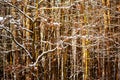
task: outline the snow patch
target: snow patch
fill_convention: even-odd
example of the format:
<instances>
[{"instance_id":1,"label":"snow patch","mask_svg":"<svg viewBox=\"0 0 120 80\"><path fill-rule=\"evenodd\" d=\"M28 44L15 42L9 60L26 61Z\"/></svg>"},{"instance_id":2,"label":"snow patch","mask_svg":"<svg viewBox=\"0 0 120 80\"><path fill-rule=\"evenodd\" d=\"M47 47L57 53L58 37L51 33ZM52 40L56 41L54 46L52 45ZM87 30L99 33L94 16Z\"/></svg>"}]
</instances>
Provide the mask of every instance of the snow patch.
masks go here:
<instances>
[{"instance_id":1,"label":"snow patch","mask_svg":"<svg viewBox=\"0 0 120 80\"><path fill-rule=\"evenodd\" d=\"M0 21L4 20L3 19L3 17L0 17Z\"/></svg>"},{"instance_id":2,"label":"snow patch","mask_svg":"<svg viewBox=\"0 0 120 80\"><path fill-rule=\"evenodd\" d=\"M60 26L60 23L54 22L53 24L56 26Z\"/></svg>"}]
</instances>

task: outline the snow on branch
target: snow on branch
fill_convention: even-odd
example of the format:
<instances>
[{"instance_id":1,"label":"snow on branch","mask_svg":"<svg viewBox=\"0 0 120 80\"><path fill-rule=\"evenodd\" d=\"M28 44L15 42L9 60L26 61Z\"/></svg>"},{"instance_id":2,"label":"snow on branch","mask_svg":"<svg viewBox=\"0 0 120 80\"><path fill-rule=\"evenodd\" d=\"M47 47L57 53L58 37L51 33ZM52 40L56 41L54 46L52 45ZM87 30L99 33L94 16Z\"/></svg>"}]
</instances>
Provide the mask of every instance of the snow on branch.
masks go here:
<instances>
[{"instance_id":1,"label":"snow on branch","mask_svg":"<svg viewBox=\"0 0 120 80\"><path fill-rule=\"evenodd\" d=\"M5 1L3 2L5 2L9 5L13 7L21 13L26 17L32 21L34 23L35 23L37 19L38 18L34 19L29 16L24 12L21 10L16 6L9 2ZM47 20L43 17L41 16L37 17L45 20Z\"/></svg>"},{"instance_id":2,"label":"snow on branch","mask_svg":"<svg viewBox=\"0 0 120 80\"><path fill-rule=\"evenodd\" d=\"M20 47L24 50L25 50L25 51L30 58L30 59L34 59L33 58L27 49L22 45L15 39L13 34L12 33L9 29L6 29L8 28L3 25L0 25L0 29L1 28L8 32L11 36L13 41Z\"/></svg>"},{"instance_id":3,"label":"snow on branch","mask_svg":"<svg viewBox=\"0 0 120 80\"><path fill-rule=\"evenodd\" d=\"M11 15L7 15L3 18L4 17L0 17L0 24L4 24L9 22L13 17Z\"/></svg>"},{"instance_id":4,"label":"snow on branch","mask_svg":"<svg viewBox=\"0 0 120 80\"><path fill-rule=\"evenodd\" d=\"M3 19L3 17L0 17L0 21L4 20Z\"/></svg>"},{"instance_id":5,"label":"snow on branch","mask_svg":"<svg viewBox=\"0 0 120 80\"><path fill-rule=\"evenodd\" d=\"M29 65L30 67L35 66L36 66L37 62L38 64L39 59L43 57L45 54L55 51L57 48L58 47L55 48L51 50L46 51L42 53L39 55L34 63Z\"/></svg>"},{"instance_id":6,"label":"snow on branch","mask_svg":"<svg viewBox=\"0 0 120 80\"><path fill-rule=\"evenodd\" d=\"M21 10L17 7L9 2L5 1L3 2L5 2L9 5L15 8L16 9L25 16L33 22L34 22L34 21L31 17L26 14Z\"/></svg>"}]
</instances>

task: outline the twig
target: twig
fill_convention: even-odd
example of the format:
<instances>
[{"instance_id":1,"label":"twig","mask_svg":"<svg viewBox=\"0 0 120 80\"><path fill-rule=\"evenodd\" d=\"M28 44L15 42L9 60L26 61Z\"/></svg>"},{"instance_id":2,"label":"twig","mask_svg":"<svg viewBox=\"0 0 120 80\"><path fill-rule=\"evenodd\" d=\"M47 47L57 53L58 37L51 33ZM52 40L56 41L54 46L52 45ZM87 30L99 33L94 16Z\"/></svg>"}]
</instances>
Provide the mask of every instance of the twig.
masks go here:
<instances>
[{"instance_id":1,"label":"twig","mask_svg":"<svg viewBox=\"0 0 120 80\"><path fill-rule=\"evenodd\" d=\"M12 40L20 47L25 50L25 51L30 58L33 59L33 58L27 49L26 50L24 46L17 42L10 30L7 29L4 25L0 25L0 27L1 27L6 31L11 34Z\"/></svg>"},{"instance_id":2,"label":"twig","mask_svg":"<svg viewBox=\"0 0 120 80\"><path fill-rule=\"evenodd\" d=\"M36 66L36 65L40 58L41 58L46 54L54 51L58 48L57 47L55 48L54 49L43 52L41 55L39 55L34 63L29 65L30 67L35 66Z\"/></svg>"},{"instance_id":3,"label":"twig","mask_svg":"<svg viewBox=\"0 0 120 80\"><path fill-rule=\"evenodd\" d=\"M35 21L29 16L22 11L17 7L10 3L11 2L3 1L5 2L9 5L15 8L16 9L25 16L33 22Z\"/></svg>"}]
</instances>

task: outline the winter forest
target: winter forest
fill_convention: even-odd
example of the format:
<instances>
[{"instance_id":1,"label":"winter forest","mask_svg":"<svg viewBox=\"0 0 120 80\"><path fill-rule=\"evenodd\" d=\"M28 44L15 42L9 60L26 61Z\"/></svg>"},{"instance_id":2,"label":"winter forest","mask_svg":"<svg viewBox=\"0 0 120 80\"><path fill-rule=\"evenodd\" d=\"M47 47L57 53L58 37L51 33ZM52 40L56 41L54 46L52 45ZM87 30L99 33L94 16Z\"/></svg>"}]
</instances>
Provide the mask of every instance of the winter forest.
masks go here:
<instances>
[{"instance_id":1,"label":"winter forest","mask_svg":"<svg viewBox=\"0 0 120 80\"><path fill-rule=\"evenodd\" d=\"M120 80L120 22L120 0L0 0L0 80Z\"/></svg>"}]
</instances>

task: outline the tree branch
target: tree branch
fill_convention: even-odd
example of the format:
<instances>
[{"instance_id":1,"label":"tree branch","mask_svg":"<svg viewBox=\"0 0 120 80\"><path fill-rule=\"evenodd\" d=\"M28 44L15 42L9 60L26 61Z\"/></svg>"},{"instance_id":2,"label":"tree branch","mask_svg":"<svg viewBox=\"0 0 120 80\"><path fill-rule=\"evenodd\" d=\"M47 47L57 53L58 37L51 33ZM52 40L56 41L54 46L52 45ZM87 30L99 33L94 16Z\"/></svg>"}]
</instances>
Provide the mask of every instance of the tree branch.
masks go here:
<instances>
[{"instance_id":1,"label":"tree branch","mask_svg":"<svg viewBox=\"0 0 120 80\"><path fill-rule=\"evenodd\" d=\"M29 52L24 46L19 43L18 44L18 40L17 42L13 35L11 31L7 29L4 25L0 25L0 27L4 29L6 31L11 35L13 41L20 47L25 50L25 51L30 58L33 59L33 58Z\"/></svg>"},{"instance_id":2,"label":"tree branch","mask_svg":"<svg viewBox=\"0 0 120 80\"><path fill-rule=\"evenodd\" d=\"M29 65L30 67L35 66L36 66L36 65L40 58L41 58L46 54L54 51L58 48L57 47L55 48L54 49L43 52L41 55L39 55L34 63Z\"/></svg>"}]
</instances>

